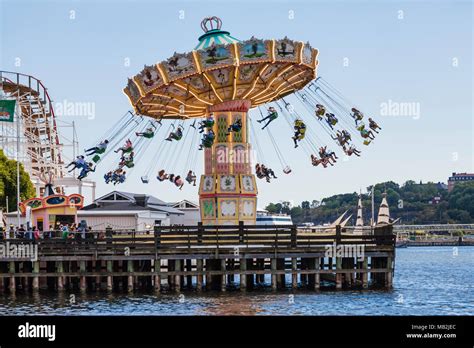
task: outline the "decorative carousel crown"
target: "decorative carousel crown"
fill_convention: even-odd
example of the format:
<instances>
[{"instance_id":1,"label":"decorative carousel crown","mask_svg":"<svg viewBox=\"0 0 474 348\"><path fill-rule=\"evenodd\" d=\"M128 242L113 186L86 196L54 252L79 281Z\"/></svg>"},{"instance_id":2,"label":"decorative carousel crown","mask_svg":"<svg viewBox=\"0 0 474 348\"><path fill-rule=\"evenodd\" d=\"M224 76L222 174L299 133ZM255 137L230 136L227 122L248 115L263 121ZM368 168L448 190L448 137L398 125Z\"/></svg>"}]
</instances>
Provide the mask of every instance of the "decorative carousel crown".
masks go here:
<instances>
[{"instance_id":1,"label":"decorative carousel crown","mask_svg":"<svg viewBox=\"0 0 474 348\"><path fill-rule=\"evenodd\" d=\"M208 17L203 19L201 23L201 27L204 32L206 33L212 30L220 30L222 26L222 22L221 19L215 16L211 16L213 17Z\"/></svg>"}]
</instances>

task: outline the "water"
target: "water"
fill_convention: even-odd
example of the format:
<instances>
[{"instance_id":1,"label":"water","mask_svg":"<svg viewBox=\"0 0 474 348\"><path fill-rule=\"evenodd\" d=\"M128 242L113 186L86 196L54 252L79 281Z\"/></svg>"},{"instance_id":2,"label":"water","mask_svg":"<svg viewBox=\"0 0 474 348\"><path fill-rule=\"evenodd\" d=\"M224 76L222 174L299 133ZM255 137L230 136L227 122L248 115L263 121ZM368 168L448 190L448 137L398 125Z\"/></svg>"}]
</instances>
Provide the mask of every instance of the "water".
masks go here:
<instances>
[{"instance_id":1,"label":"water","mask_svg":"<svg viewBox=\"0 0 474 348\"><path fill-rule=\"evenodd\" d=\"M274 293L270 290L262 290L243 293L238 291L202 293L184 292L180 295L174 293L162 294L158 296L146 293L129 295L117 294L94 293L83 295L75 294L75 304L70 304L71 294L43 293L36 295L28 295L18 294L14 297L7 295L0 296L0 315L237 315L474 315L474 247L417 247L402 249L397 249L396 266L393 291L323 291L319 293L300 290Z\"/></svg>"}]
</instances>

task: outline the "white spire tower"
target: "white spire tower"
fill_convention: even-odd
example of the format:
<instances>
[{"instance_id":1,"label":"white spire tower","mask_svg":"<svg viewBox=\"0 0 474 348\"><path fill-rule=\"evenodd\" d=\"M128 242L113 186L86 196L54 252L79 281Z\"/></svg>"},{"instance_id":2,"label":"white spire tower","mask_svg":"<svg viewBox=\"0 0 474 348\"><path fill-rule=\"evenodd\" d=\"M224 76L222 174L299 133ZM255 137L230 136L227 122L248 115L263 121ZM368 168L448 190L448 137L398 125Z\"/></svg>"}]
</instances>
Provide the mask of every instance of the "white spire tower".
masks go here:
<instances>
[{"instance_id":1,"label":"white spire tower","mask_svg":"<svg viewBox=\"0 0 474 348\"><path fill-rule=\"evenodd\" d=\"M362 204L361 195L360 193L359 197L357 209L357 218L355 226L363 226L364 224L362 212Z\"/></svg>"},{"instance_id":2,"label":"white spire tower","mask_svg":"<svg viewBox=\"0 0 474 348\"><path fill-rule=\"evenodd\" d=\"M386 197L386 193L387 192L383 193L383 198L380 206L378 215L377 224L388 224L391 222L389 221L390 217L389 208Z\"/></svg>"}]
</instances>

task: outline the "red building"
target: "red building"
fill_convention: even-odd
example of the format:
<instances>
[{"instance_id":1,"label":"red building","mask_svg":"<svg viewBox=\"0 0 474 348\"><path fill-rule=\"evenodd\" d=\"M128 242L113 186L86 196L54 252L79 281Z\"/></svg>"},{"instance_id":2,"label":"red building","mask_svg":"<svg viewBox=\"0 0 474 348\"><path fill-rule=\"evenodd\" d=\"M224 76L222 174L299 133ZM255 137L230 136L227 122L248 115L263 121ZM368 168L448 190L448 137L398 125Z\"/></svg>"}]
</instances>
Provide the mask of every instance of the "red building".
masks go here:
<instances>
[{"instance_id":1,"label":"red building","mask_svg":"<svg viewBox=\"0 0 474 348\"><path fill-rule=\"evenodd\" d=\"M452 173L452 176L448 178L448 192L451 192L455 185L460 182L465 182L474 180L474 173Z\"/></svg>"}]
</instances>

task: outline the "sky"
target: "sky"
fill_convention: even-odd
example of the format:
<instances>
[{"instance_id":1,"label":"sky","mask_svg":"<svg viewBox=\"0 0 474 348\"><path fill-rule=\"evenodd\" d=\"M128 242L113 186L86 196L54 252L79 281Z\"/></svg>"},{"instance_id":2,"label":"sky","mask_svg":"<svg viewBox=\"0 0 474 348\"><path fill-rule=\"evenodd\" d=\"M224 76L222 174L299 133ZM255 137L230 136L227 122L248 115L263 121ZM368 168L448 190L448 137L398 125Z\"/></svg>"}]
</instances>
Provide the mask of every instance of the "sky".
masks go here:
<instances>
[{"instance_id":1,"label":"sky","mask_svg":"<svg viewBox=\"0 0 474 348\"><path fill-rule=\"evenodd\" d=\"M87 103L92 113L59 116L60 124L75 122L81 149L91 147L99 139L110 136L104 133L130 109L128 99L122 92L128 78L140 72L143 67L166 59L176 52L189 52L195 47L202 32L200 22L205 17L215 15L223 20L223 28L242 41L251 37L267 39L289 38L310 43L320 51L318 74L379 123L383 129L373 143L363 149L361 158L350 157L347 161L340 160L331 168L312 167L308 156L300 149L293 149L290 128L280 116L271 131L293 172L289 175L282 174L275 150L264 131L258 135L268 165L276 170L279 178L269 184L258 180L259 208L271 202L286 200L298 204L304 200L320 199L338 193L365 191L366 187L375 183L391 180L401 184L407 180L445 182L452 172L474 172L472 56L473 34L473 4L469 1L261 1L66 1L48 1L0 0L0 70L14 71L30 74L42 80L56 104ZM125 184L114 187L104 183L102 177L105 171L114 166L115 158L102 162L90 178L97 181L97 196L115 189L132 192L152 194L166 201L190 200L197 201L197 187L187 186L181 191L152 179L148 185L142 184L139 177L154 165L150 162L167 154L156 154L158 140L147 149ZM383 107L389 103L413 103L420 112L405 116L384 112ZM184 169L186 158L183 154L174 165ZM65 137L72 138L71 128L60 128ZM196 172L202 172L202 159L198 158Z\"/></svg>"}]
</instances>

